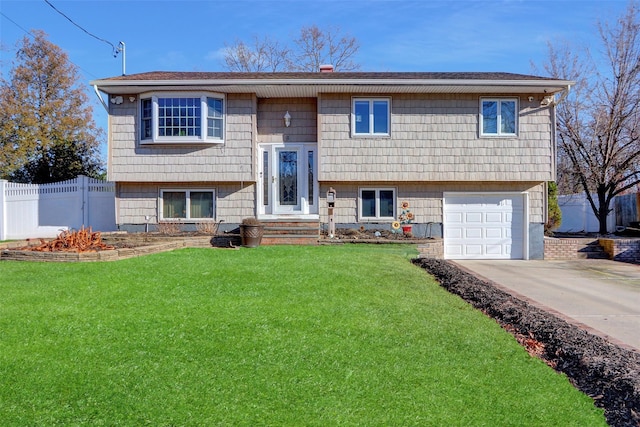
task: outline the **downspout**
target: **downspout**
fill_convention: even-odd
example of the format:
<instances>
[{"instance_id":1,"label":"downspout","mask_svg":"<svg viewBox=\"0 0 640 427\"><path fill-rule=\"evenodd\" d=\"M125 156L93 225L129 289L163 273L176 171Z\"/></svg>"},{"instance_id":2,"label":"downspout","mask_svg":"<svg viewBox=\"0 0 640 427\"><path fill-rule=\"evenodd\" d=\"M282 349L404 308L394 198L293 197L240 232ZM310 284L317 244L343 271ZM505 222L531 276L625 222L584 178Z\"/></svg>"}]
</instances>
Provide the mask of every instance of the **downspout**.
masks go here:
<instances>
[{"instance_id":1,"label":"downspout","mask_svg":"<svg viewBox=\"0 0 640 427\"><path fill-rule=\"evenodd\" d=\"M102 105L107 113L109 113L108 105L106 104L104 100L100 94L99 89L98 91L97 85L93 85L94 90Z\"/></svg>"},{"instance_id":2,"label":"downspout","mask_svg":"<svg viewBox=\"0 0 640 427\"><path fill-rule=\"evenodd\" d=\"M567 85L567 87L565 91L564 90L559 100L554 102L553 104L555 105L559 105L569 94L571 89L571 85Z\"/></svg>"}]
</instances>

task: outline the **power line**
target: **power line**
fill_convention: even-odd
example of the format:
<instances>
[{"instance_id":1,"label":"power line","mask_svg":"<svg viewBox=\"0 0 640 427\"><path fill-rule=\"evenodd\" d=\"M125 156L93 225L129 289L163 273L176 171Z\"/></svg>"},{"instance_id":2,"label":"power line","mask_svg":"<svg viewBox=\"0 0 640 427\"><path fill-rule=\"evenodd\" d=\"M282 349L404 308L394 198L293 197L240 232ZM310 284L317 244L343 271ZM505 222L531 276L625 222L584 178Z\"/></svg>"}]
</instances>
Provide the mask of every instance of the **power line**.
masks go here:
<instances>
[{"instance_id":1,"label":"power line","mask_svg":"<svg viewBox=\"0 0 640 427\"><path fill-rule=\"evenodd\" d=\"M44 0L48 5L74 25L90 36L111 46L115 57L121 51L114 44L110 42L91 33L81 26L75 22L68 16L59 10L48 0Z\"/></svg>"},{"instance_id":2,"label":"power line","mask_svg":"<svg viewBox=\"0 0 640 427\"><path fill-rule=\"evenodd\" d=\"M32 31L27 30L12 19L2 12L0 12L0 15L12 23L26 34L34 39L37 37L31 32ZM67 60L78 68L78 69L83 71L87 75L92 77L97 78L97 76L85 69L79 65L69 59Z\"/></svg>"},{"instance_id":3,"label":"power line","mask_svg":"<svg viewBox=\"0 0 640 427\"><path fill-rule=\"evenodd\" d=\"M35 37L31 32L25 29L13 20L7 16L7 15L0 11L0 15L1 15L19 28L30 36Z\"/></svg>"}]
</instances>

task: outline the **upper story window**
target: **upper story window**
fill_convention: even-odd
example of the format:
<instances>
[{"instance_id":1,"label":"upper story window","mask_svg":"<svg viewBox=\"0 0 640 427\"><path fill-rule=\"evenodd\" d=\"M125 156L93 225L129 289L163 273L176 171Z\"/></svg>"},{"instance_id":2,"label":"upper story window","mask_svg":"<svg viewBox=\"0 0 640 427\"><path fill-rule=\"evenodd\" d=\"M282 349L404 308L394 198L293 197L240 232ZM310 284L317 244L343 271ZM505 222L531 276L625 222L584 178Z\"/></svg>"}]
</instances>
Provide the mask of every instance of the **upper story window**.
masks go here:
<instances>
[{"instance_id":1,"label":"upper story window","mask_svg":"<svg viewBox=\"0 0 640 427\"><path fill-rule=\"evenodd\" d=\"M480 112L480 128L482 136L517 136L517 99L494 99L482 98Z\"/></svg>"},{"instance_id":2,"label":"upper story window","mask_svg":"<svg viewBox=\"0 0 640 427\"><path fill-rule=\"evenodd\" d=\"M390 98L354 98L352 106L352 135L375 136L390 136Z\"/></svg>"},{"instance_id":3,"label":"upper story window","mask_svg":"<svg viewBox=\"0 0 640 427\"><path fill-rule=\"evenodd\" d=\"M141 98L140 124L141 143L224 143L224 99L221 95L179 94L155 94L150 96Z\"/></svg>"}]
</instances>

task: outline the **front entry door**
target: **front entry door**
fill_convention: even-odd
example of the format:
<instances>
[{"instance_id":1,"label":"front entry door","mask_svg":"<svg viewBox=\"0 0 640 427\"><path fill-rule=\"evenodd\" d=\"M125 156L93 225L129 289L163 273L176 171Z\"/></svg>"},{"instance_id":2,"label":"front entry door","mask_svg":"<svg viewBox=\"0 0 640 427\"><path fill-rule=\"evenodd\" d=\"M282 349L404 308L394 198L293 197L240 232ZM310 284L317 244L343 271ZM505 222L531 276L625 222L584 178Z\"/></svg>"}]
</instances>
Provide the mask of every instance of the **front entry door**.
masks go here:
<instances>
[{"instance_id":1,"label":"front entry door","mask_svg":"<svg viewBox=\"0 0 640 427\"><path fill-rule=\"evenodd\" d=\"M316 144L266 144L261 146L260 189L258 196L260 203L259 213L265 215L305 215L318 213L317 205L318 185L316 176Z\"/></svg>"},{"instance_id":2,"label":"front entry door","mask_svg":"<svg viewBox=\"0 0 640 427\"><path fill-rule=\"evenodd\" d=\"M300 153L300 148L275 148L275 158L276 166L275 171L276 175L275 184L276 189L274 200L274 213L278 214L293 213L297 213L301 211L301 184L303 180L301 176Z\"/></svg>"}]
</instances>

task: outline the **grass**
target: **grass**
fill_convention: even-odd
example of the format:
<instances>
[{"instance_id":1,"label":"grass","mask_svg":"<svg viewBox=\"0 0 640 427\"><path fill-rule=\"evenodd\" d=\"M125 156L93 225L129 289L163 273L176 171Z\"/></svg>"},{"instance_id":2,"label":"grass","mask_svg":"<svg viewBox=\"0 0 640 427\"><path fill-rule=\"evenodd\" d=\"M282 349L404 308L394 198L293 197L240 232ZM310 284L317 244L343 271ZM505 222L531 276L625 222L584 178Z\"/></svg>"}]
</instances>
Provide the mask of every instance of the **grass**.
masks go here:
<instances>
[{"instance_id":1,"label":"grass","mask_svg":"<svg viewBox=\"0 0 640 427\"><path fill-rule=\"evenodd\" d=\"M494 322L438 286L424 271L406 261L414 252L409 246L351 246L339 247L265 247L237 250L187 249L116 262L75 264L0 262L0 418L3 426L48 425L168 426L173 425L254 425L316 426L341 425L606 426L602 411L569 384L568 380L528 354Z\"/></svg>"}]
</instances>

